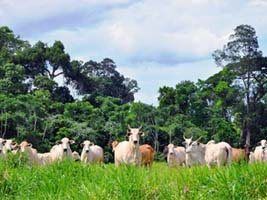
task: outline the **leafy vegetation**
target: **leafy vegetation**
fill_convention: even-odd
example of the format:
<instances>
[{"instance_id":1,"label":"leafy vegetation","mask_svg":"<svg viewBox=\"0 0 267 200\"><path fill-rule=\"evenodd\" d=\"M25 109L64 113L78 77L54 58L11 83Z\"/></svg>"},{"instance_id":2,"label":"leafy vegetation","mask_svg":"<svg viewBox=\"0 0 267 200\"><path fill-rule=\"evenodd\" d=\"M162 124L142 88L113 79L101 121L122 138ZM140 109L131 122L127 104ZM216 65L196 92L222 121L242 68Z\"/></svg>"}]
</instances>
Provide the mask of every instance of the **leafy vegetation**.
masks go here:
<instances>
[{"instance_id":1,"label":"leafy vegetation","mask_svg":"<svg viewBox=\"0 0 267 200\"><path fill-rule=\"evenodd\" d=\"M266 197L267 193L267 164L239 165L234 165L227 167L208 169L207 167L179 168L170 168L164 163L155 163L151 169L141 167L127 166L122 166L117 168L112 164L108 164L100 166L96 165L84 165L80 163L67 160L60 163L55 163L46 167L29 166L24 162L14 165L14 162L0 162L0 187L1 199L95 199L262 199Z\"/></svg>"},{"instance_id":2,"label":"leafy vegetation","mask_svg":"<svg viewBox=\"0 0 267 200\"><path fill-rule=\"evenodd\" d=\"M180 145L184 135L197 137L202 136L204 142L214 138L217 142L223 140L236 147L243 147L245 143L253 147L260 140L267 137L267 67L267 60L259 49L256 33L252 26L240 25L234 29L234 33L230 36L229 41L222 49L214 51L214 57L217 64L222 67L220 72L204 80L199 80L195 83L187 80L180 82L174 87L162 86L159 90L159 106L148 105L141 102L134 102L134 95L139 89L136 81L125 77L117 71L115 62L108 57L99 62L90 60L85 62L71 59L62 42L56 41L50 46L41 41L31 44L15 35L8 27L0 27L0 136L6 138L12 138L19 142L27 139L40 152L48 151L57 140L65 136L76 140L73 150L81 151L79 145L84 139L88 139L103 147L106 153L106 161L113 161L110 145L113 139L124 140L127 123L136 128L142 125L146 135L141 142L151 144L157 152L156 158L161 159L160 153L170 141ZM60 85L56 80L62 79L64 84Z\"/></svg>"}]
</instances>

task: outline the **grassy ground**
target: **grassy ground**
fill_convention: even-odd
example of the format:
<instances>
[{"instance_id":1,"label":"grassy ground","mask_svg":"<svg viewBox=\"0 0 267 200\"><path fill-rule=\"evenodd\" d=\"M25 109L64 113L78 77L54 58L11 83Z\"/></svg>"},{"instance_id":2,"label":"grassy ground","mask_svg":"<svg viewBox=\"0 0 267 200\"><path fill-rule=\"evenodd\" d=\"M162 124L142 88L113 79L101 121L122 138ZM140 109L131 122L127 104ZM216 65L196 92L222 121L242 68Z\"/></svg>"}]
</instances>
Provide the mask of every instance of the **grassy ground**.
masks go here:
<instances>
[{"instance_id":1,"label":"grassy ground","mask_svg":"<svg viewBox=\"0 0 267 200\"><path fill-rule=\"evenodd\" d=\"M43 167L31 167L17 160L13 159L9 161L0 161L0 199L7 199L98 199L165 199L250 199L267 199L267 164L239 165L233 165L229 167L215 168L210 170L206 167L182 168L171 169L167 167L165 163L155 163L151 169L123 166L119 168L115 168L113 164L108 164L100 166L87 166L80 163L70 161L66 161Z\"/></svg>"}]
</instances>

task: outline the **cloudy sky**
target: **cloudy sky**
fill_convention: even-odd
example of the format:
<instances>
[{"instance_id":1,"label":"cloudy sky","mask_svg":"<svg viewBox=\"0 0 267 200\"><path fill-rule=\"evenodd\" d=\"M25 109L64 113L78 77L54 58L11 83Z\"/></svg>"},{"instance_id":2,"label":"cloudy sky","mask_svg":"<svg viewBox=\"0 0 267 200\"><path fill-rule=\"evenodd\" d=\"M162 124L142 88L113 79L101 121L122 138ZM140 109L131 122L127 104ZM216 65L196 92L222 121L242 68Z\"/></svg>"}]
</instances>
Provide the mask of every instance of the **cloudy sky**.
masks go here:
<instances>
[{"instance_id":1,"label":"cloudy sky","mask_svg":"<svg viewBox=\"0 0 267 200\"><path fill-rule=\"evenodd\" d=\"M212 61L211 54L216 48L221 48L235 27L240 24L250 24L256 29L261 48L265 54L267 47L267 0L135 0L44 0L40 1L32 0L0 0L0 25L7 25L17 34L33 43L40 40L50 44L59 39L64 43L66 50L73 59L101 61L105 57L111 58L117 63L119 71L128 76L137 80L141 89L136 95L136 99L149 104L157 104L158 88L165 85L173 86L181 80L190 80L195 81L206 78L219 70Z\"/></svg>"}]
</instances>

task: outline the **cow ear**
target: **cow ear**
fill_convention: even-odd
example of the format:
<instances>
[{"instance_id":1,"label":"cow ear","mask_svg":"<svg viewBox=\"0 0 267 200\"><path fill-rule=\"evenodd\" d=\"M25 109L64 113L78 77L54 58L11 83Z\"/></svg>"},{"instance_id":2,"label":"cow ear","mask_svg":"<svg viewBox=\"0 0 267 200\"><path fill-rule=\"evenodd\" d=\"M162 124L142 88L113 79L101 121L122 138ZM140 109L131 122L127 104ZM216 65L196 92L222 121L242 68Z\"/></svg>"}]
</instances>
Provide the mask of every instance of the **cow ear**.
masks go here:
<instances>
[{"instance_id":1,"label":"cow ear","mask_svg":"<svg viewBox=\"0 0 267 200\"><path fill-rule=\"evenodd\" d=\"M12 141L11 145L15 146L18 145L15 141Z\"/></svg>"},{"instance_id":2,"label":"cow ear","mask_svg":"<svg viewBox=\"0 0 267 200\"><path fill-rule=\"evenodd\" d=\"M19 145L15 142L14 141L11 145L13 146L11 146L13 150L17 149L17 148Z\"/></svg>"},{"instance_id":3,"label":"cow ear","mask_svg":"<svg viewBox=\"0 0 267 200\"><path fill-rule=\"evenodd\" d=\"M92 142L91 141L90 146L93 146L95 144Z\"/></svg>"},{"instance_id":4,"label":"cow ear","mask_svg":"<svg viewBox=\"0 0 267 200\"><path fill-rule=\"evenodd\" d=\"M32 144L30 143L27 144L29 145L27 146L32 147Z\"/></svg>"},{"instance_id":5,"label":"cow ear","mask_svg":"<svg viewBox=\"0 0 267 200\"><path fill-rule=\"evenodd\" d=\"M18 145L14 145L12 148L12 150L19 150L20 148L20 146Z\"/></svg>"},{"instance_id":6,"label":"cow ear","mask_svg":"<svg viewBox=\"0 0 267 200\"><path fill-rule=\"evenodd\" d=\"M185 141L181 143L184 144L182 145L186 146L186 142Z\"/></svg>"},{"instance_id":7,"label":"cow ear","mask_svg":"<svg viewBox=\"0 0 267 200\"><path fill-rule=\"evenodd\" d=\"M6 142L6 140L3 140L2 143L4 146Z\"/></svg>"},{"instance_id":8,"label":"cow ear","mask_svg":"<svg viewBox=\"0 0 267 200\"><path fill-rule=\"evenodd\" d=\"M84 145L84 142L80 144L81 147L85 146Z\"/></svg>"},{"instance_id":9,"label":"cow ear","mask_svg":"<svg viewBox=\"0 0 267 200\"><path fill-rule=\"evenodd\" d=\"M75 141L73 140L68 141L71 143L69 144L75 144Z\"/></svg>"},{"instance_id":10,"label":"cow ear","mask_svg":"<svg viewBox=\"0 0 267 200\"><path fill-rule=\"evenodd\" d=\"M57 145L62 144L62 141L61 140L57 140L56 143Z\"/></svg>"},{"instance_id":11,"label":"cow ear","mask_svg":"<svg viewBox=\"0 0 267 200\"><path fill-rule=\"evenodd\" d=\"M139 134L143 137L146 135L145 132L140 131Z\"/></svg>"}]
</instances>

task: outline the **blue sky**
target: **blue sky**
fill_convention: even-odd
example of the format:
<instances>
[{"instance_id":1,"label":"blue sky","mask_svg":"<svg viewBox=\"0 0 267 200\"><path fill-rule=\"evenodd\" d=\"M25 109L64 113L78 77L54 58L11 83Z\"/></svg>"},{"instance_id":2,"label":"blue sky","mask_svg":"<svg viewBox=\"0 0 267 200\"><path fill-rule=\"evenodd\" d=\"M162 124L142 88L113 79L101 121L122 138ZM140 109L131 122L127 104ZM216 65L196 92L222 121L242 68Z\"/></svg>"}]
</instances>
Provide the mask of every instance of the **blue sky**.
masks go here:
<instances>
[{"instance_id":1,"label":"blue sky","mask_svg":"<svg viewBox=\"0 0 267 200\"><path fill-rule=\"evenodd\" d=\"M71 55L72 59L91 60L99 61L106 57L112 58L118 64L118 70L126 76L136 79L141 89L135 96L137 100L156 105L159 87L164 85L173 86L183 80L190 80L195 81L206 78L219 70L212 60L211 55L214 50L223 46L235 27L240 24L250 24L256 29L261 49L265 54L267 46L267 0L145 0L44 0L40 1L32 0L0 0L0 25L7 25L17 34L33 43L40 40L50 44L59 39L64 43L67 52Z\"/></svg>"}]
</instances>

